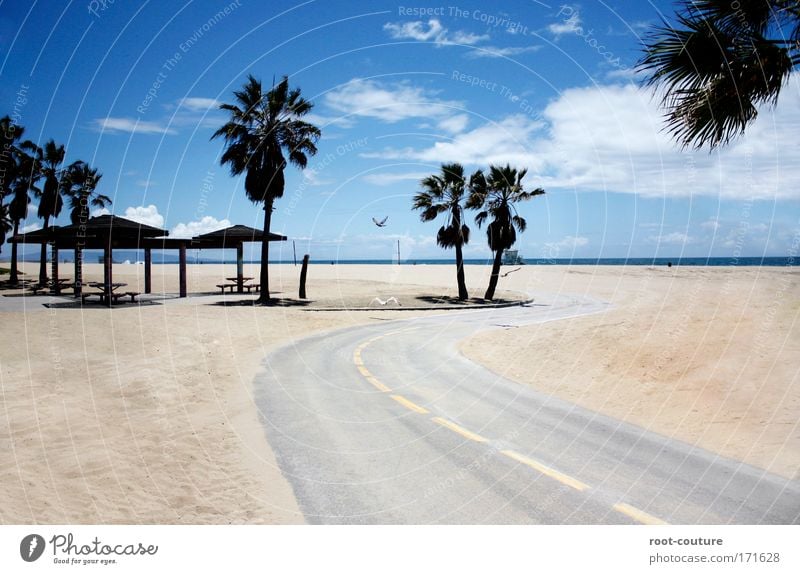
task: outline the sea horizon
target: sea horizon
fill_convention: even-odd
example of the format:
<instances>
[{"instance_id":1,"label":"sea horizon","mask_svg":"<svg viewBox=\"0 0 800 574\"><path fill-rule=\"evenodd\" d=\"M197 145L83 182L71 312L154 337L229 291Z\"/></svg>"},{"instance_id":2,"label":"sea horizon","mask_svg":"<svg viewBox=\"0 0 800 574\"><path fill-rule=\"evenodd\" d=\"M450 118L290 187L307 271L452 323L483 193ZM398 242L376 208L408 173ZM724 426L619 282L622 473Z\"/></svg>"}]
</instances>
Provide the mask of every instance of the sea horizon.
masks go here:
<instances>
[{"instance_id":1,"label":"sea horizon","mask_svg":"<svg viewBox=\"0 0 800 574\"><path fill-rule=\"evenodd\" d=\"M766 256L764 257L671 257L569 258L524 258L519 264L504 264L504 266L532 265L537 266L547 265L562 266L670 266L731 267L778 267L787 266L792 267L800 265L800 258L792 256ZM339 259L321 258L308 261L312 265L397 265L397 259ZM455 259L401 259L400 265L454 265ZM195 265L236 264L235 259L197 259L188 257L187 265ZM493 260L472 258L463 260L465 265L491 265ZM164 259L154 256L152 261L154 265L171 265L179 263L177 258ZM128 258L127 253L125 259L114 259L114 264L143 264L143 259ZM301 261L290 260L269 260L270 265L300 265ZM60 263L68 264L74 262L71 257L60 258ZM243 262L249 265L260 264L259 260L248 259ZM84 263L97 263L91 258L87 257ZM26 259L26 263L37 263L38 259ZM8 260L0 260L0 264L9 264Z\"/></svg>"}]
</instances>

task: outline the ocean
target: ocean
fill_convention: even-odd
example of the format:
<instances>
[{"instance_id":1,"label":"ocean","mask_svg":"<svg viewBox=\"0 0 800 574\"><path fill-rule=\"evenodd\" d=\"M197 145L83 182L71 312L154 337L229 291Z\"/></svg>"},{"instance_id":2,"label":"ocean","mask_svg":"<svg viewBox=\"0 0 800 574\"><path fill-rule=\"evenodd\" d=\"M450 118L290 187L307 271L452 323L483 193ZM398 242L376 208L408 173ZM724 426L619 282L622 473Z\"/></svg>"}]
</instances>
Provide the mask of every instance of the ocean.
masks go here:
<instances>
[{"instance_id":1,"label":"ocean","mask_svg":"<svg viewBox=\"0 0 800 574\"><path fill-rule=\"evenodd\" d=\"M703 266L707 267L756 266L775 267L796 266L800 265L800 257L693 257L671 258L666 257L650 258L566 258L546 259L526 258L522 261L527 265L615 266L666 266L670 264L674 266ZM316 259L312 258L310 263L316 265L396 265L398 260L380 259ZM454 265L454 259L409 259L400 261L404 265ZM143 260L143 255L130 251L114 252L114 263L135 263ZM235 258L213 259L196 259L190 254L187 258L187 264L235 264ZM174 254L153 252L153 264L175 264L179 261ZM465 259L465 265L492 265L492 259ZM63 263L72 263L72 253L61 251L58 259ZM21 260L38 262L38 254L25 255ZM294 264L293 260L270 261L270 264ZM91 263L99 262L95 257L87 256L85 261ZM259 263L259 260L245 260L247 264ZM4 257L0 264L8 264Z\"/></svg>"},{"instance_id":2,"label":"ocean","mask_svg":"<svg viewBox=\"0 0 800 574\"><path fill-rule=\"evenodd\" d=\"M565 259L524 259L524 265L564 265L597 266L666 266L670 264L674 266L764 266L771 267L794 266L800 265L800 258L790 257L708 257L660 258L587 258ZM310 264L325 265L335 264L348 265L397 265L397 260L380 259L352 260L311 259ZM456 261L445 259L400 260L402 265L454 265ZM465 259L465 265L492 265L492 259ZM205 260L197 261L198 265L204 263L208 264L235 263L234 259L226 260ZM295 262L291 261L271 261L270 264L291 264ZM258 263L258 261L246 261L246 263Z\"/></svg>"}]
</instances>

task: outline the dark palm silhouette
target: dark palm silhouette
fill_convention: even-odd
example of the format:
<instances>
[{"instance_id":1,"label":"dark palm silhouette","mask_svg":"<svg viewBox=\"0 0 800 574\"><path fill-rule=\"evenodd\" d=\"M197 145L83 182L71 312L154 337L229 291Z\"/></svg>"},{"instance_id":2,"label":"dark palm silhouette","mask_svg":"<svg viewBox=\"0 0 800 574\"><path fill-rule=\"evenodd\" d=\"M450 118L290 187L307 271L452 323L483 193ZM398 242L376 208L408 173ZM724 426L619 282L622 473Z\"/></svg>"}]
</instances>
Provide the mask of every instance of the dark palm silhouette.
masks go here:
<instances>
[{"instance_id":1,"label":"dark palm silhouette","mask_svg":"<svg viewBox=\"0 0 800 574\"><path fill-rule=\"evenodd\" d=\"M756 0L731 2L727 0L681 0L675 27L665 24L655 29L645 43L645 53L637 67L649 75L647 83L663 90L662 104L666 111L667 129L683 147L693 145L699 148L706 144L712 149L741 134L757 115L757 107L763 103L775 104L781 90L793 68L800 62L800 4L795 0Z\"/></svg>"},{"instance_id":2,"label":"dark palm silhouette","mask_svg":"<svg viewBox=\"0 0 800 574\"><path fill-rule=\"evenodd\" d=\"M43 227L46 231L49 227L50 219L58 217L63 207L63 198L61 194L62 189L60 181L63 174L61 167L65 157L65 149L63 145L57 145L52 139L47 142L43 148L37 151L38 159L41 166L41 174L44 180L41 192L38 210L38 217L44 220ZM42 242L41 251L39 281L43 286L47 281L46 262L47 244Z\"/></svg>"},{"instance_id":3,"label":"dark palm silhouette","mask_svg":"<svg viewBox=\"0 0 800 574\"><path fill-rule=\"evenodd\" d=\"M522 181L528 170L518 170L507 165L503 167L490 166L488 178L480 170L472 176L470 182L470 196L467 203L467 208L480 210L475 219L479 227L491 217L487 230L488 247L495 253L489 285L483 299L493 300L499 277L503 251L510 248L515 243L517 231L524 232L526 228L526 221L518 213L515 204L545 193L544 189L538 188L531 191L524 191Z\"/></svg>"},{"instance_id":4,"label":"dark palm silhouette","mask_svg":"<svg viewBox=\"0 0 800 574\"><path fill-rule=\"evenodd\" d=\"M41 190L35 185L41 174L40 166L36 157L28 153L29 150L36 150L36 145L27 140L14 150L16 172L12 184L11 199L9 203L9 214L13 224L13 236L18 234L21 221L26 219L31 201L31 194L40 196ZM11 284L18 284L18 244L12 243L12 249L10 279Z\"/></svg>"},{"instance_id":5,"label":"dark palm silhouette","mask_svg":"<svg viewBox=\"0 0 800 574\"><path fill-rule=\"evenodd\" d=\"M283 196L285 183L284 170L288 162L302 169L307 166L308 156L313 155L317 152L316 144L321 134L318 128L300 119L311 111L313 104L303 98L299 89L290 90L287 76L267 93L263 93L261 82L251 75L241 90L234 92L236 104L222 104L219 108L230 113L229 121L214 133L212 139L224 136L226 147L219 162L223 165L227 164L232 175L245 174L245 192L252 202L264 205L264 236L262 240L260 277L261 291L258 302L267 304L270 300L268 280L269 235L275 200Z\"/></svg>"},{"instance_id":6,"label":"dark palm silhouette","mask_svg":"<svg viewBox=\"0 0 800 574\"><path fill-rule=\"evenodd\" d=\"M16 178L17 168L15 153L17 141L21 139L25 128L15 125L11 118L7 115L0 119L0 227L0 253L5 242L5 236L12 227L12 221L10 213L10 208L6 203L6 199L12 194L13 182Z\"/></svg>"},{"instance_id":7,"label":"dark palm silhouette","mask_svg":"<svg viewBox=\"0 0 800 574\"><path fill-rule=\"evenodd\" d=\"M89 216L90 207L102 208L110 205L113 201L108 196L96 193L96 188L102 176L96 168L92 168L86 163L82 161L76 161L68 167L62 179L62 194L68 199L71 223L75 225L85 223Z\"/></svg>"},{"instance_id":8,"label":"dark palm silhouette","mask_svg":"<svg viewBox=\"0 0 800 574\"><path fill-rule=\"evenodd\" d=\"M422 180L420 184L423 190L414 197L414 209L421 210L420 217L423 222L432 221L442 214L446 215L445 223L439 230L437 234L437 244L446 249L455 248L457 274L458 296L461 301L469 298L465 282L462 247L468 243L470 231L464 222L462 203L467 187L463 166L457 163L441 165L441 174L430 176Z\"/></svg>"}]
</instances>

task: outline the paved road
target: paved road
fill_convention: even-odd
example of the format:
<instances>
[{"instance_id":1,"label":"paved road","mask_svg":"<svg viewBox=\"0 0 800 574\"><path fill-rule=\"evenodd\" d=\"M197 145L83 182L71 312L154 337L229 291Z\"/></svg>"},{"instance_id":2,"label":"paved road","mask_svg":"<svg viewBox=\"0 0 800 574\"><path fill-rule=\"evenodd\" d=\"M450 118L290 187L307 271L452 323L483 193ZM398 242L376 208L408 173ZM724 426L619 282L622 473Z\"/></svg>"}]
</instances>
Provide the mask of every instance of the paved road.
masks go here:
<instances>
[{"instance_id":1,"label":"paved road","mask_svg":"<svg viewBox=\"0 0 800 574\"><path fill-rule=\"evenodd\" d=\"M465 359L457 350L458 341L481 329L506 328L604 311L605 304L582 297L555 296L526 307L461 312L404 321L387 321L312 337L271 353L257 384L257 400L269 441L309 523L408 524L446 523L495 524L781 523L800 523L800 484L575 406L511 382Z\"/></svg>"}]
</instances>

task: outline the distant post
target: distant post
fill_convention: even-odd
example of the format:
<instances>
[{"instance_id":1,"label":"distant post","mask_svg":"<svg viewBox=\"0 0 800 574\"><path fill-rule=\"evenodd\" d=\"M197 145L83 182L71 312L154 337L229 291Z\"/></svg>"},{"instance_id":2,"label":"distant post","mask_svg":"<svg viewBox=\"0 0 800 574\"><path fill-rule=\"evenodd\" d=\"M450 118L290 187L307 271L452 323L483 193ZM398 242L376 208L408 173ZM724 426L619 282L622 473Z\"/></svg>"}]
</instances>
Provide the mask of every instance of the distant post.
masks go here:
<instances>
[{"instance_id":1,"label":"distant post","mask_svg":"<svg viewBox=\"0 0 800 574\"><path fill-rule=\"evenodd\" d=\"M308 253L303 258L300 277L299 294L299 299L306 299L306 285L307 269L310 257Z\"/></svg>"},{"instance_id":2,"label":"distant post","mask_svg":"<svg viewBox=\"0 0 800 574\"><path fill-rule=\"evenodd\" d=\"M187 296L187 284L186 251L186 243L181 242L179 248L179 297L183 298Z\"/></svg>"},{"instance_id":3,"label":"distant post","mask_svg":"<svg viewBox=\"0 0 800 574\"><path fill-rule=\"evenodd\" d=\"M52 285L52 291L56 294L60 294L59 284L58 279L59 279L58 275L59 271L58 264L58 248L54 242L51 248L51 258L52 270L51 272L53 284Z\"/></svg>"},{"instance_id":4,"label":"distant post","mask_svg":"<svg viewBox=\"0 0 800 574\"><path fill-rule=\"evenodd\" d=\"M150 247L146 247L144 251L144 264L145 268L144 273L144 285L145 293L147 294L151 293L152 289L152 271L151 267L152 263L152 251Z\"/></svg>"},{"instance_id":5,"label":"distant post","mask_svg":"<svg viewBox=\"0 0 800 574\"><path fill-rule=\"evenodd\" d=\"M294 266L296 266L297 265L296 250L295 240L292 241L293 245L293 252Z\"/></svg>"},{"instance_id":6,"label":"distant post","mask_svg":"<svg viewBox=\"0 0 800 574\"><path fill-rule=\"evenodd\" d=\"M243 242L239 241L236 246L237 268L237 293L243 293L244 291L243 284L244 286L243 277L244 272L243 261Z\"/></svg>"},{"instance_id":7,"label":"distant post","mask_svg":"<svg viewBox=\"0 0 800 574\"><path fill-rule=\"evenodd\" d=\"M398 261L398 265L400 265L400 241L398 238L397 243L397 251Z\"/></svg>"}]
</instances>

